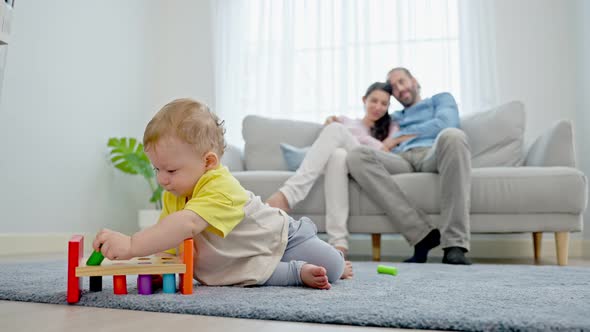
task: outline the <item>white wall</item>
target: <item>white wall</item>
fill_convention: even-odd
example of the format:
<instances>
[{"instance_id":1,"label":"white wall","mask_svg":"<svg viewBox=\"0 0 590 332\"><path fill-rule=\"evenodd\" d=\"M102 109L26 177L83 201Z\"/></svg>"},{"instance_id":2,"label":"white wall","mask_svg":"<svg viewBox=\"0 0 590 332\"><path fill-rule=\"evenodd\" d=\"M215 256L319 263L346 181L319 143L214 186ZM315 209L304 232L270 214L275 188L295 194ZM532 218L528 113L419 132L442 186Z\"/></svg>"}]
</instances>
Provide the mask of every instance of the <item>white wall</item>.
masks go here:
<instances>
[{"instance_id":1,"label":"white wall","mask_svg":"<svg viewBox=\"0 0 590 332\"><path fill-rule=\"evenodd\" d=\"M578 160L578 167L590 176L590 158L586 157L590 151L587 142L590 137L589 110L589 98L586 93L590 88L588 80L588 68L589 62L588 41L590 34L587 21L590 17L589 10L590 4L586 1L523 0L519 1L503 0L494 1L497 20L496 25L499 95L501 102L517 99L524 102L527 113L527 119L525 139L528 145L558 120L567 119L574 121ZM590 238L590 213L586 213L585 220L586 238ZM577 233L573 238L581 238Z\"/></svg>"},{"instance_id":2,"label":"white wall","mask_svg":"<svg viewBox=\"0 0 590 332\"><path fill-rule=\"evenodd\" d=\"M134 136L140 138L147 121L171 97L184 96L198 97L207 102L213 101L210 44L209 6L207 0L170 2L137 0L119 1L87 1L61 0L53 1L31 0L17 2L14 20L12 42L9 48L0 115L0 177L4 189L0 193L0 199L3 216L0 220L0 233L53 232L94 232L105 226L128 232L136 229L136 209L148 206L149 191L143 179L119 173L110 166L106 157L106 141L110 136Z\"/></svg>"},{"instance_id":3,"label":"white wall","mask_svg":"<svg viewBox=\"0 0 590 332\"><path fill-rule=\"evenodd\" d=\"M153 51L157 56L153 69L156 74L155 80L152 85L155 89L153 99L156 105L161 106L175 98L184 97L190 97L206 103L214 110L213 57L210 6L208 0L178 0L170 1L162 0L155 3L159 3L153 19L155 30L150 38Z\"/></svg>"},{"instance_id":4,"label":"white wall","mask_svg":"<svg viewBox=\"0 0 590 332\"><path fill-rule=\"evenodd\" d=\"M501 102L517 99L524 102L527 113L526 141L530 141L540 135L552 124L561 119L576 119L576 81L577 69L576 65L577 49L575 34L576 25L574 21L575 15L574 2L568 1L538 0L524 0L518 1L499 0L494 1L497 19L496 26L499 92Z\"/></svg>"},{"instance_id":5,"label":"white wall","mask_svg":"<svg viewBox=\"0 0 590 332\"><path fill-rule=\"evenodd\" d=\"M580 166L587 176L590 176L590 90L590 2L585 0L578 0L576 8L576 18L577 28L576 41L578 45L577 78L576 84L577 98L577 119L576 123L577 145L578 154L580 162ZM585 247L586 256L590 258L590 211L587 209L585 216L586 224L585 222L584 236L586 240Z\"/></svg>"}]
</instances>

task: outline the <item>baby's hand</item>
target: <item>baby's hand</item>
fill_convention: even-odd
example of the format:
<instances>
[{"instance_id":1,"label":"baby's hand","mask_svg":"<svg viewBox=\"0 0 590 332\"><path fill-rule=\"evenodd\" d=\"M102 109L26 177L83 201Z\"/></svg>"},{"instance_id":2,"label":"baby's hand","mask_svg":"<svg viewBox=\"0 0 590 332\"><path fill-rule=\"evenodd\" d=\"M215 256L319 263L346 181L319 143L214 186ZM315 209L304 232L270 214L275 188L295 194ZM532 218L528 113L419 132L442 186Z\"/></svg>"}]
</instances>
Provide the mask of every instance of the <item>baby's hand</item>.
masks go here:
<instances>
[{"instance_id":1,"label":"baby's hand","mask_svg":"<svg viewBox=\"0 0 590 332\"><path fill-rule=\"evenodd\" d=\"M102 229L96 236L93 245L94 250L99 251L107 258L111 260L124 260L131 259L133 256L131 252L131 237L124 234L107 229Z\"/></svg>"}]
</instances>

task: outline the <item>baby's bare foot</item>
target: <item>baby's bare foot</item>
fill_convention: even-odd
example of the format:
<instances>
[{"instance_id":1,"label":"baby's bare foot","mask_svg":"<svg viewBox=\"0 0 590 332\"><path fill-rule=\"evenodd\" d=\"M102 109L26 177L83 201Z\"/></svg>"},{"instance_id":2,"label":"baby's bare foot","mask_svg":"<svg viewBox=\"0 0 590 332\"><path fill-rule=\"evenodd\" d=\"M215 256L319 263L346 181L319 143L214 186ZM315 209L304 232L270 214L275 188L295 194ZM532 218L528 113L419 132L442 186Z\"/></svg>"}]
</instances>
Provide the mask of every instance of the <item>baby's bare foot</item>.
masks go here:
<instances>
[{"instance_id":1,"label":"baby's bare foot","mask_svg":"<svg viewBox=\"0 0 590 332\"><path fill-rule=\"evenodd\" d=\"M322 267L311 264L304 264L301 269L300 275L302 280L305 285L312 288L323 289L330 289L331 285L328 280L327 273L326 269Z\"/></svg>"},{"instance_id":2,"label":"baby's bare foot","mask_svg":"<svg viewBox=\"0 0 590 332\"><path fill-rule=\"evenodd\" d=\"M352 263L349 261L345 261L345 267L340 279L352 279L354 274L353 271Z\"/></svg>"},{"instance_id":3,"label":"baby's bare foot","mask_svg":"<svg viewBox=\"0 0 590 332\"><path fill-rule=\"evenodd\" d=\"M275 207L280 209L286 212L290 212L290 209L289 204L286 198L282 192L278 191L277 192L271 195L266 201L266 203L272 207Z\"/></svg>"}]
</instances>

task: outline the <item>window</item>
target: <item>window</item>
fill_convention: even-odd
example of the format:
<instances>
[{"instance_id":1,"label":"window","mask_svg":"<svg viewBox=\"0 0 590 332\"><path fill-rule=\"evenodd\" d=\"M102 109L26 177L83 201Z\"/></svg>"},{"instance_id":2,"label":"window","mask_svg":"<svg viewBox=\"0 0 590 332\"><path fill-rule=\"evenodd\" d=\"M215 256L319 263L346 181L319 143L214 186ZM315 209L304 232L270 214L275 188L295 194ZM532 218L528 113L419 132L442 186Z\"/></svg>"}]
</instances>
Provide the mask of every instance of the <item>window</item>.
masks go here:
<instances>
[{"instance_id":1,"label":"window","mask_svg":"<svg viewBox=\"0 0 590 332\"><path fill-rule=\"evenodd\" d=\"M329 115L346 115L352 117L363 117L362 97L367 87L375 81L384 81L388 70L398 66L404 66L411 70L422 86L422 97L445 91L451 92L457 100L461 100L459 56L459 32L458 3L452 0L443 1L427 0L406 1L378 0L361 1L327 0L280 1L272 0L221 0L213 3L214 25L216 96L216 110L228 123L228 138L230 142L240 141L241 121L245 115L256 114L271 117L321 122ZM391 110L401 109L400 105L392 98Z\"/></svg>"}]
</instances>

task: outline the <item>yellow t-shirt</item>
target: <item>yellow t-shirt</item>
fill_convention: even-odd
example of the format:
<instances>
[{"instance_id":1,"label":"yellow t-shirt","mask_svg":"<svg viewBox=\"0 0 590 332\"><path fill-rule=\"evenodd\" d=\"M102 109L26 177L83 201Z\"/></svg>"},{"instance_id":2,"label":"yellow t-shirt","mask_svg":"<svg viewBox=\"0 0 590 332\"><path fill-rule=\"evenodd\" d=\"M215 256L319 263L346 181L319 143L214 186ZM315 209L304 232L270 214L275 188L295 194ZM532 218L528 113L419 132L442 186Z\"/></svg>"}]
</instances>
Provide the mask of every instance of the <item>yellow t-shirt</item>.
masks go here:
<instances>
[{"instance_id":1,"label":"yellow t-shirt","mask_svg":"<svg viewBox=\"0 0 590 332\"><path fill-rule=\"evenodd\" d=\"M161 219L169 214L186 209L194 211L210 225L204 231L194 237L196 252L194 256L194 277L204 285L261 285L268 279L282 258L287 244L289 217L282 211L264 204L259 197L244 189L225 167L221 166L207 172L201 177L195 187L191 198L177 197L165 191L163 199L163 209Z\"/></svg>"},{"instance_id":2,"label":"yellow t-shirt","mask_svg":"<svg viewBox=\"0 0 590 332\"><path fill-rule=\"evenodd\" d=\"M172 213L183 210L190 210L196 213L210 225L204 230L225 238L244 217L244 206L248 200L248 195L246 191L240 184L231 174L228 169L220 165L216 169L208 171L201 177L195 186L191 197L187 202L185 197L178 197L166 191L163 196L163 209L160 219L161 219Z\"/></svg>"}]
</instances>

